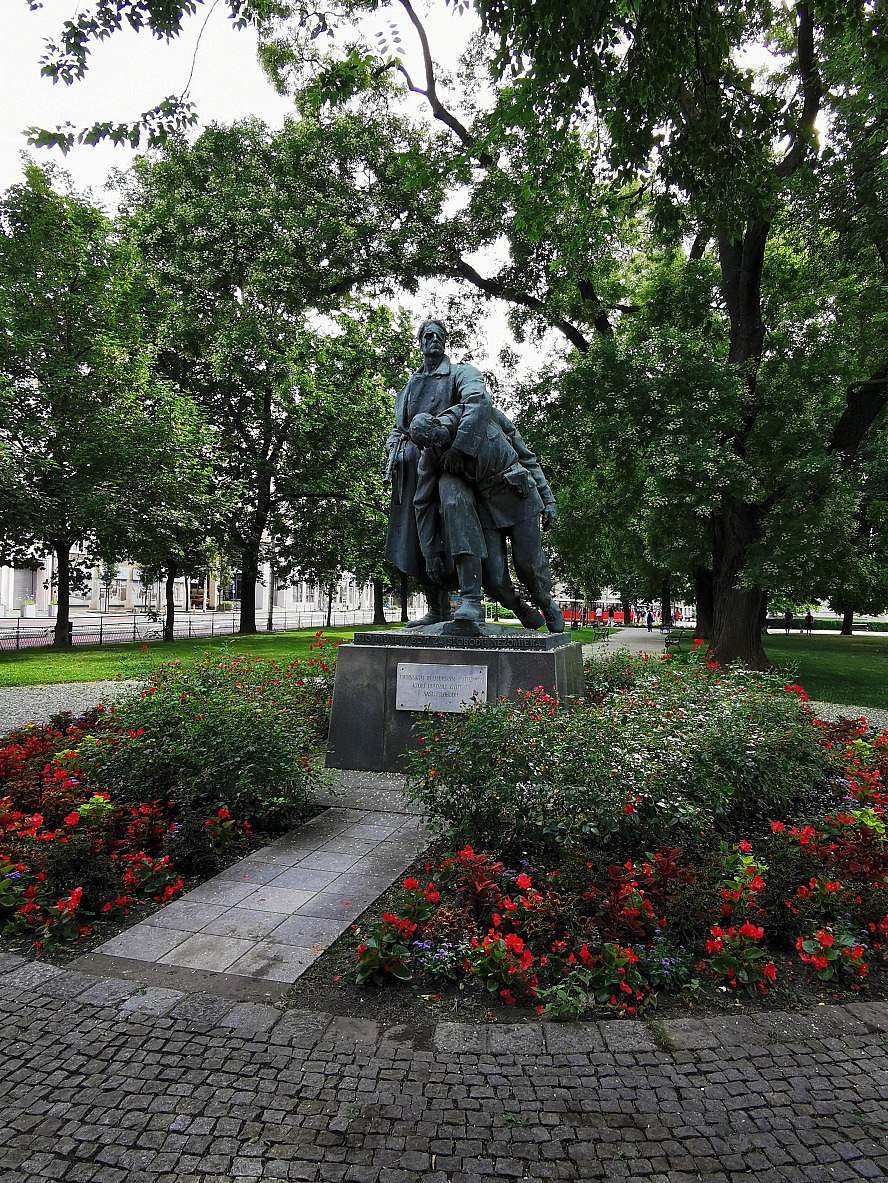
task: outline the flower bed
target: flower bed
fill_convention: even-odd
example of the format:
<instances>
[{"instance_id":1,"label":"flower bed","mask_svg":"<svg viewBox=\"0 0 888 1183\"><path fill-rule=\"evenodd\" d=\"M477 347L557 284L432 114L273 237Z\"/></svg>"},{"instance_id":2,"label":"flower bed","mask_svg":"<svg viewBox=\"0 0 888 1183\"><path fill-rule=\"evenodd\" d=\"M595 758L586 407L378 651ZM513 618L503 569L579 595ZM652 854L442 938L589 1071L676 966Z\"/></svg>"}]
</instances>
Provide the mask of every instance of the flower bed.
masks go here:
<instances>
[{"instance_id":1,"label":"flower bed","mask_svg":"<svg viewBox=\"0 0 888 1183\"><path fill-rule=\"evenodd\" d=\"M186 878L207 877L256 842L256 832L279 834L306 813L317 774L311 760L326 732L334 664L329 651L285 668L248 656L209 658L186 668L177 663L159 667L145 688L105 710L97 709L75 720L64 714L42 727L32 726L0 739L0 924L8 939L30 945L37 954L66 949L88 938L97 922L118 922L138 907L166 903L182 891Z\"/></svg>"},{"instance_id":2,"label":"flower bed","mask_svg":"<svg viewBox=\"0 0 888 1183\"><path fill-rule=\"evenodd\" d=\"M687 662L610 659L588 667L585 700L563 709L539 688L511 702L475 706L464 714L428 718L407 788L453 852L404 882L401 901L357 935L358 982L416 979L420 989L482 990L506 1006L526 1004L547 1017L574 1017L602 1008L631 1016L665 993L693 993L714 982L729 992L761 997L773 990L788 956L822 982L859 989L888 958L888 856L884 817L888 736L869 734L864 722L829 726L812 718L803 689L744 671L724 671L697 652Z\"/></svg>"}]
</instances>

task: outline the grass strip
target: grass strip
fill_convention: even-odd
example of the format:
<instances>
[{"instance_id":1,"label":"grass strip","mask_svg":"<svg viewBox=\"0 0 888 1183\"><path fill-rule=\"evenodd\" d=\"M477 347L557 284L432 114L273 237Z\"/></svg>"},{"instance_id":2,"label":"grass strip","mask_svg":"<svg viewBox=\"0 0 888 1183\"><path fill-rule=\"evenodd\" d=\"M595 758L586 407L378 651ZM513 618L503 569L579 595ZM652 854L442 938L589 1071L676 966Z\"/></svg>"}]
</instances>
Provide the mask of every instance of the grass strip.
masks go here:
<instances>
[{"instance_id":1,"label":"grass strip","mask_svg":"<svg viewBox=\"0 0 888 1183\"><path fill-rule=\"evenodd\" d=\"M282 665L307 658L318 629L307 629L299 631L180 640L168 644L158 643L75 647L67 650L34 649L0 653L0 687L6 687L144 678L161 663L179 660L188 666L206 654L242 653L273 660ZM323 629L324 637L340 641L352 641L355 631L367 631L377 626Z\"/></svg>"}]
</instances>

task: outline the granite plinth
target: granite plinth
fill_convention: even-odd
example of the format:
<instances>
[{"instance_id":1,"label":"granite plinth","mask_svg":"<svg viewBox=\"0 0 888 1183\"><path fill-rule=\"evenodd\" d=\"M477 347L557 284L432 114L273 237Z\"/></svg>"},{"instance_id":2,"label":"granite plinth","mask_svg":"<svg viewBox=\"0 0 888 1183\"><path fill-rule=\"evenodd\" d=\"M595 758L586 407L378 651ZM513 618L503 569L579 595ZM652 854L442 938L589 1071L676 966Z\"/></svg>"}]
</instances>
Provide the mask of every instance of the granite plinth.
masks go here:
<instances>
[{"instance_id":1,"label":"granite plinth","mask_svg":"<svg viewBox=\"0 0 888 1183\"><path fill-rule=\"evenodd\" d=\"M487 701L511 697L518 691L540 686L564 699L583 694L583 668L582 647L563 634L542 634L505 627L501 633L476 637L445 637L417 629L356 634L354 643L339 646L326 763L332 768L400 772L405 768L404 753L416 745L415 725L425 712L397 709L398 665L408 663L451 668L458 666L486 666Z\"/></svg>"}]
</instances>

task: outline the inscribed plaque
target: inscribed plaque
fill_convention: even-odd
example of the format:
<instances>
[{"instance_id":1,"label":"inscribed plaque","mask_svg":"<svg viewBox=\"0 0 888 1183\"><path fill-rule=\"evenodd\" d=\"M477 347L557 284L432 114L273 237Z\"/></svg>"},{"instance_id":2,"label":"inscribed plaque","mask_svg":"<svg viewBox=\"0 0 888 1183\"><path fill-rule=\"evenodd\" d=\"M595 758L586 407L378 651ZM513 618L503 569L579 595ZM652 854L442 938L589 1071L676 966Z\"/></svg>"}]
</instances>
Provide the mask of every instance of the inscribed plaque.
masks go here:
<instances>
[{"instance_id":1,"label":"inscribed plaque","mask_svg":"<svg viewBox=\"0 0 888 1183\"><path fill-rule=\"evenodd\" d=\"M474 697L481 702L487 702L487 665L474 665L397 663L396 710L420 711L427 709L434 711L455 713L460 712Z\"/></svg>"}]
</instances>

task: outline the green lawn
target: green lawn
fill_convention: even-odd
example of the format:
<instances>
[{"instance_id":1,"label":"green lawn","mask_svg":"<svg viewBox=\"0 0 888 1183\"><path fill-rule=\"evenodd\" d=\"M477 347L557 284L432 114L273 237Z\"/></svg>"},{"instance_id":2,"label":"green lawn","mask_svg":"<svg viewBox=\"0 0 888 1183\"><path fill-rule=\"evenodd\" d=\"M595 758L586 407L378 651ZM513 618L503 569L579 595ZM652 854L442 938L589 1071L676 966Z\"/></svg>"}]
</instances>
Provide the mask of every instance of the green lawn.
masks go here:
<instances>
[{"instance_id":1,"label":"green lawn","mask_svg":"<svg viewBox=\"0 0 888 1183\"><path fill-rule=\"evenodd\" d=\"M240 652L272 659L281 664L308 657L317 630L307 629L293 632L210 638L177 641L167 645L157 642L142 646L138 644L77 647L63 652L45 649L0 653L0 687L112 680L119 678L143 678L159 664L177 659L187 663L197 660L205 653ZM323 629L325 637L340 641L351 640L356 630L352 628ZM366 631L374 626L360 626L359 631Z\"/></svg>"},{"instance_id":2,"label":"green lawn","mask_svg":"<svg viewBox=\"0 0 888 1183\"><path fill-rule=\"evenodd\" d=\"M86 647L59 652L49 649L0 653L0 687L72 682L112 680L116 678L143 678L161 662L178 659L184 662L195 661L206 652L243 652L276 660L283 664L309 656L309 647L314 641L315 629L295 632L209 638L163 644ZM786 669L788 677L800 683L814 700L888 709L888 636L843 637L814 634L810 636L770 634L764 638L765 651L775 664ZM352 640L354 628L335 628L323 633L334 640ZM591 628L572 631L571 638L579 643L593 641Z\"/></svg>"},{"instance_id":3,"label":"green lawn","mask_svg":"<svg viewBox=\"0 0 888 1183\"><path fill-rule=\"evenodd\" d=\"M764 648L770 660L790 673L794 682L801 684L813 700L888 709L888 637L874 636L846 637L814 633L810 636L769 634L764 639Z\"/></svg>"}]
</instances>

